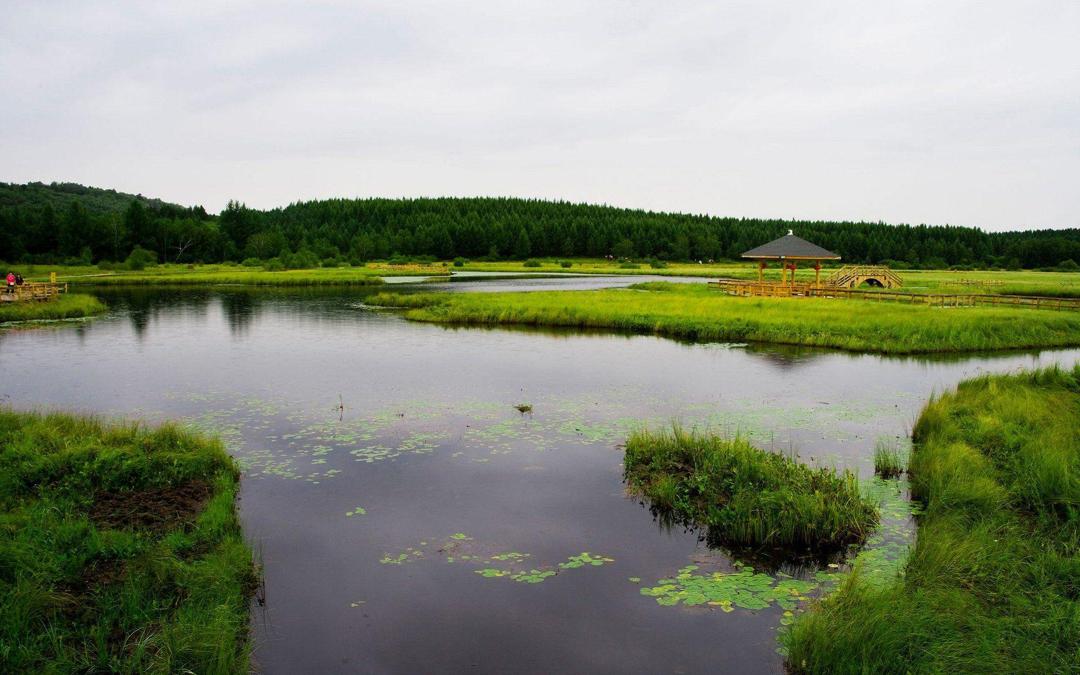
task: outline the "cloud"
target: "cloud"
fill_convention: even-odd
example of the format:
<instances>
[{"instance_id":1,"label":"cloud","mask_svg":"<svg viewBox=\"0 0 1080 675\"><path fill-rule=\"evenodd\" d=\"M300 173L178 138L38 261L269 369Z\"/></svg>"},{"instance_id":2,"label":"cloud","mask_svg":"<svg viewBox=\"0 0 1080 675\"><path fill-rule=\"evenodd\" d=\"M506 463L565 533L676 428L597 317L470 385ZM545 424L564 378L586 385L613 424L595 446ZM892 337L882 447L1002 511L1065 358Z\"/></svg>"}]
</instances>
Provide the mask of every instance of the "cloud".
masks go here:
<instances>
[{"instance_id":1,"label":"cloud","mask_svg":"<svg viewBox=\"0 0 1080 675\"><path fill-rule=\"evenodd\" d=\"M547 2L106 3L92 2L15 3L0 29L0 178L7 180L74 180L219 208L232 197L262 208L319 196L498 194L570 199L667 210L746 215L966 224L994 228L1078 226L1080 157L1080 6L1072 2L807 2Z\"/></svg>"}]
</instances>

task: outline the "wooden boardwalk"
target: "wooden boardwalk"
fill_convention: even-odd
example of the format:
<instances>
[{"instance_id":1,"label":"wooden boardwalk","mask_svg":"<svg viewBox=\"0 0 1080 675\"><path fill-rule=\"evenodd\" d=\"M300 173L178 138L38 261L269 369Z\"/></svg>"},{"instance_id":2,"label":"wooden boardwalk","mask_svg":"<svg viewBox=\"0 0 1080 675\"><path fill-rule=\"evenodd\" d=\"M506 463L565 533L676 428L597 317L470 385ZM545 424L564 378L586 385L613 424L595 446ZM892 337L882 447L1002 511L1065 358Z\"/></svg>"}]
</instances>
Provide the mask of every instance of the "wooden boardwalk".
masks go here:
<instances>
[{"instance_id":1,"label":"wooden boardwalk","mask_svg":"<svg viewBox=\"0 0 1080 675\"><path fill-rule=\"evenodd\" d=\"M6 284L0 290L0 302L45 301L56 299L62 293L67 291L67 283L41 282L25 282L21 285L16 285L13 293L9 293Z\"/></svg>"},{"instance_id":2,"label":"wooden boardwalk","mask_svg":"<svg viewBox=\"0 0 1080 675\"><path fill-rule=\"evenodd\" d=\"M993 306L1026 307L1036 309L1080 310L1080 298L1027 296L1020 295L982 294L905 293L889 291L860 290L808 283L763 283L730 279L723 279L708 285L731 295L746 297L812 297L835 298L928 305L946 307Z\"/></svg>"}]
</instances>

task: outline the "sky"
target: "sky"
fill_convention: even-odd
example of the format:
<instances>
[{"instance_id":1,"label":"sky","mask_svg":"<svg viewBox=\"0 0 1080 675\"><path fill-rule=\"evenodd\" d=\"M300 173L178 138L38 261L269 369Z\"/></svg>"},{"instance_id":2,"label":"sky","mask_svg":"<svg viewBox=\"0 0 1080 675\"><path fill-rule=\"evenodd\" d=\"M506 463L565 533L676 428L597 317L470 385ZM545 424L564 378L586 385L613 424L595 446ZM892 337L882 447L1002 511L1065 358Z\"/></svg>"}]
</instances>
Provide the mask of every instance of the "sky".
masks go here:
<instances>
[{"instance_id":1,"label":"sky","mask_svg":"<svg viewBox=\"0 0 1080 675\"><path fill-rule=\"evenodd\" d=\"M728 216L861 220L976 226L991 230L1080 226L1080 2L1073 0L747 2L562 0L286 2L69 2L5 0L0 28L0 182L71 181L220 210L232 198L262 209L320 197L517 196Z\"/></svg>"}]
</instances>

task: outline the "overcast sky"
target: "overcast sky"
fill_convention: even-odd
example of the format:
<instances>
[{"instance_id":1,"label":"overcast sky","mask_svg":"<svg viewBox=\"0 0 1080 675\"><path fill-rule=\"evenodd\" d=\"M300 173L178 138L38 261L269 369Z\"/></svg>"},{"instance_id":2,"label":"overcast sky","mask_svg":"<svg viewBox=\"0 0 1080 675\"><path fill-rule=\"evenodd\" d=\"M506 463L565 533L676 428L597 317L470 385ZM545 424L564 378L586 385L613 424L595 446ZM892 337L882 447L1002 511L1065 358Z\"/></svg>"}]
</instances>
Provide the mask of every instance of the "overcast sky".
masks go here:
<instances>
[{"instance_id":1,"label":"overcast sky","mask_svg":"<svg viewBox=\"0 0 1080 675\"><path fill-rule=\"evenodd\" d=\"M0 181L72 181L219 209L232 197L259 208L330 196L513 195L721 215L948 223L996 229L1080 226L1080 5L1079 1L762 2L536 0L324 2L6 2L0 22Z\"/></svg>"}]
</instances>

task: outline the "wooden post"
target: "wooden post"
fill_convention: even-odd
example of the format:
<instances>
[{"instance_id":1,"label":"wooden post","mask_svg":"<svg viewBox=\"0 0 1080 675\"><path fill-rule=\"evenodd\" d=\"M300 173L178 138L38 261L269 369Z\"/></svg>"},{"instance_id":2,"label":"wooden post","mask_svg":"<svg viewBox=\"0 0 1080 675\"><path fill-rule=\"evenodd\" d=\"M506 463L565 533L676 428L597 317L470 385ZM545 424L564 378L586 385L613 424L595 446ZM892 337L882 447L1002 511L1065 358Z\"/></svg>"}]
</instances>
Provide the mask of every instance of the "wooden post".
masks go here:
<instances>
[{"instance_id":1,"label":"wooden post","mask_svg":"<svg viewBox=\"0 0 1080 675\"><path fill-rule=\"evenodd\" d=\"M758 274L758 282L759 284L763 283L763 272L766 266L765 261L759 261Z\"/></svg>"},{"instance_id":2,"label":"wooden post","mask_svg":"<svg viewBox=\"0 0 1080 675\"><path fill-rule=\"evenodd\" d=\"M820 274L821 266L820 262L815 262L814 268L815 272L815 286L820 286Z\"/></svg>"},{"instance_id":3,"label":"wooden post","mask_svg":"<svg viewBox=\"0 0 1080 675\"><path fill-rule=\"evenodd\" d=\"M794 287L796 274L797 264L796 262L791 262L791 284L792 290Z\"/></svg>"}]
</instances>

